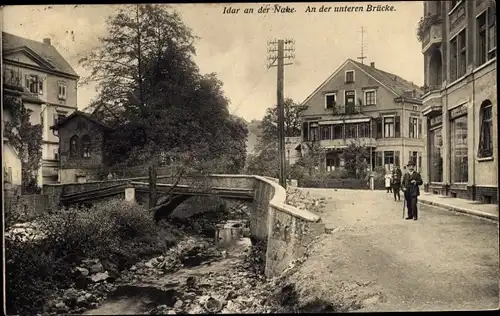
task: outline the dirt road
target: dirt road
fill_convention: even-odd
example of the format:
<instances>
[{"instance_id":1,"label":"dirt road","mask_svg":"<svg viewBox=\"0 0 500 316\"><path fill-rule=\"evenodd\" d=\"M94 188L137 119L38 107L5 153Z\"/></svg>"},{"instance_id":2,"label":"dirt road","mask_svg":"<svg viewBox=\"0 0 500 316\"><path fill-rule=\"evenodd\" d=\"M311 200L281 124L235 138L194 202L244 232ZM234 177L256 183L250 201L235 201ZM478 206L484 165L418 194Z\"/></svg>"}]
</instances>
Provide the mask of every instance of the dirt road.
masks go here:
<instances>
[{"instance_id":1,"label":"dirt road","mask_svg":"<svg viewBox=\"0 0 500 316\"><path fill-rule=\"evenodd\" d=\"M323 298L346 302L360 311L407 311L494 309L499 307L499 273L498 224L491 221L465 216L419 204L419 221L402 219L402 202L395 202L390 195L382 191L366 191L319 189L307 189L314 197L327 197L327 206L321 215L327 227L334 230L314 246L313 252L302 268L297 280L303 284L302 293L320 293Z\"/></svg>"}]
</instances>

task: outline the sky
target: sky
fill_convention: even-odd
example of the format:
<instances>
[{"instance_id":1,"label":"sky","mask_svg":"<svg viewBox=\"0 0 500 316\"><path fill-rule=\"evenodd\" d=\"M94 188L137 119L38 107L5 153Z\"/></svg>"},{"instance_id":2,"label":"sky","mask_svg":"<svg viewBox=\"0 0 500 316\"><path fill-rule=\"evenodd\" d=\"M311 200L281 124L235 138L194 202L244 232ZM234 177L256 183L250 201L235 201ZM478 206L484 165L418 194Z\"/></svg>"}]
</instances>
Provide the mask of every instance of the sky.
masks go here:
<instances>
[{"instance_id":1,"label":"sky","mask_svg":"<svg viewBox=\"0 0 500 316\"><path fill-rule=\"evenodd\" d=\"M371 5L387 5L395 7L393 12L366 12L368 2L279 3L279 5L296 9L294 13L257 13L263 3L215 4L171 4L171 8L179 12L184 22L200 38L195 44L197 52L195 59L202 73L216 72L219 78L224 84L224 90L230 101L230 112L247 120L260 119L264 116L266 109L276 104L276 67L268 68L268 41L283 38L294 39L295 48L293 64L285 67L284 86L284 96L300 103L348 58L355 59L361 55L361 28L364 28L364 47L365 63L375 62L377 68L396 74L418 85L423 85L424 68L421 46L416 37L416 25L423 12L423 1L372 2ZM23 5L3 7L3 31L38 41L48 38L82 78L89 73L78 65L78 60L88 52L99 45L98 37L106 34L106 18L116 10L116 5ZM84 109L96 95L95 84L78 87L78 109ZM364 12L322 12L318 12L322 5L326 7L363 6ZM240 10L235 14L224 14L225 6ZM254 8L254 13L243 13L244 8ZM306 12L308 6L317 8L317 12Z\"/></svg>"}]
</instances>

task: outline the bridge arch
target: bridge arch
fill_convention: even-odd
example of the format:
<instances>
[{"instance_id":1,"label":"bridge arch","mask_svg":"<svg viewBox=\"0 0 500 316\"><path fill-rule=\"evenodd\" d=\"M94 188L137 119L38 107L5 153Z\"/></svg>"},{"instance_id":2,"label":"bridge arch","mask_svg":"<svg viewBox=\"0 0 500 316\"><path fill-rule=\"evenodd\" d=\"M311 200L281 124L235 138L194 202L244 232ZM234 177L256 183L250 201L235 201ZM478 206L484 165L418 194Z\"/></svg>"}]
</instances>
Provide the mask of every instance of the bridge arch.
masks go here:
<instances>
[{"instance_id":1,"label":"bridge arch","mask_svg":"<svg viewBox=\"0 0 500 316\"><path fill-rule=\"evenodd\" d=\"M218 195L224 198L243 199L251 200L250 229L251 240L256 240L266 247L266 262L265 273L267 277L272 277L282 272L288 265L292 261L303 255L308 244L325 231L325 227L320 217L305 210L301 210L286 204L286 190L278 184L276 179L252 175L232 175L218 174L200 177L184 177L176 185L172 178L167 176L158 177L156 188L161 193L173 193L172 199L158 208L158 216L170 213L183 202L195 195ZM127 197L127 190L148 192L149 188L146 177L133 179L100 181L82 183L60 184L43 185L43 194L48 195L48 207L51 208L63 201L69 203L83 200L92 196L99 198L115 194ZM200 188L199 183L205 184Z\"/></svg>"}]
</instances>

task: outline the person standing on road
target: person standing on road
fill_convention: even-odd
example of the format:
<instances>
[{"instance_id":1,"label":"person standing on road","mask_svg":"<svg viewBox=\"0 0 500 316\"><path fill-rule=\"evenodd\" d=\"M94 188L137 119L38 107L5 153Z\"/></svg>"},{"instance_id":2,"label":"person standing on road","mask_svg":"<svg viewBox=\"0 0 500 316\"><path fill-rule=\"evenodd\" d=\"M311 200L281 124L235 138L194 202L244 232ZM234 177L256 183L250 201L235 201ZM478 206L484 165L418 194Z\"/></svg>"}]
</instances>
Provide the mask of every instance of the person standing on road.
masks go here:
<instances>
[{"instance_id":1,"label":"person standing on road","mask_svg":"<svg viewBox=\"0 0 500 316\"><path fill-rule=\"evenodd\" d=\"M400 201L400 193L402 174L401 169L397 166L393 169L392 178L392 188L394 196L394 200L396 201L396 197L397 197L397 201Z\"/></svg>"},{"instance_id":2,"label":"person standing on road","mask_svg":"<svg viewBox=\"0 0 500 316\"><path fill-rule=\"evenodd\" d=\"M420 191L419 186L423 184L423 182L420 174L414 170L414 165L413 161L410 161L407 166L408 166L409 172L404 175L403 180L403 191L405 192L405 196L407 201L408 213L407 220L412 219L417 220L418 216L418 211L417 204L418 196L420 195Z\"/></svg>"},{"instance_id":3,"label":"person standing on road","mask_svg":"<svg viewBox=\"0 0 500 316\"><path fill-rule=\"evenodd\" d=\"M385 186L387 190L387 194L388 193L392 192L391 184L392 180L392 177L388 169L384 178L385 178Z\"/></svg>"}]
</instances>

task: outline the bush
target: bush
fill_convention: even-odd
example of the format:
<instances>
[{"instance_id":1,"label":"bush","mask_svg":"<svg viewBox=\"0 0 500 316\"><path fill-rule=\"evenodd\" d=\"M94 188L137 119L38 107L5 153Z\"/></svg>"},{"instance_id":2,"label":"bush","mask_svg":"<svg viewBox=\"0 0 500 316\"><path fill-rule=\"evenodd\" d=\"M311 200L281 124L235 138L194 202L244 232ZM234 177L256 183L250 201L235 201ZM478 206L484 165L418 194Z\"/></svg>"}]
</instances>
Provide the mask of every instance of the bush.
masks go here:
<instances>
[{"instance_id":1,"label":"bush","mask_svg":"<svg viewBox=\"0 0 500 316\"><path fill-rule=\"evenodd\" d=\"M41 229L46 234L46 238L40 241L20 242L7 240L6 247L7 307L9 313L24 314L35 314L40 310L45 299L51 295L56 288L66 288L73 282L71 270L83 258L94 258L105 259L122 269L127 265L132 265L139 255L146 253L152 255L161 254L169 245L166 241L168 237L159 238L161 230L154 223L153 216L140 206L122 201L111 201L94 206L89 209L81 209L73 208L65 210L61 210L42 216L39 221Z\"/></svg>"}]
</instances>

